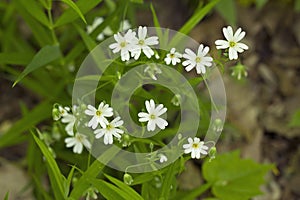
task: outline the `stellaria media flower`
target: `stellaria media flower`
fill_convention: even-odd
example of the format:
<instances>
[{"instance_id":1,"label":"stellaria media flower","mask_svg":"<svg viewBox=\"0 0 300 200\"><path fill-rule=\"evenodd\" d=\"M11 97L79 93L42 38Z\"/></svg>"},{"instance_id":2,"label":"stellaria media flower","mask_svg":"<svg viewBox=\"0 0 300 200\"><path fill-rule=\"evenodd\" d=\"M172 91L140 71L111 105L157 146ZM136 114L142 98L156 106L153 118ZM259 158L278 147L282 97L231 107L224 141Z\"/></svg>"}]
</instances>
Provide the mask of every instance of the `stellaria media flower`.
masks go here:
<instances>
[{"instance_id":1,"label":"stellaria media flower","mask_svg":"<svg viewBox=\"0 0 300 200\"><path fill-rule=\"evenodd\" d=\"M184 153L187 154L191 153L191 158L193 158L200 159L201 155L201 154L206 155L209 153L205 150L208 150L208 147L204 145L204 142L200 140L200 139L196 137L193 140L190 136L188 139L188 144L184 144L183 146L184 150L185 148Z\"/></svg>"},{"instance_id":2,"label":"stellaria media flower","mask_svg":"<svg viewBox=\"0 0 300 200\"><path fill-rule=\"evenodd\" d=\"M113 114L113 110L108 104L104 104L104 102L101 102L98 107L98 109L97 109L93 106L92 105L88 105L86 111L85 109L85 114L91 116L92 116L92 118L88 123L88 127L92 127L92 129L96 129L99 123L101 127L105 127L108 122L109 121L105 118L107 117L111 117Z\"/></svg>"}]
</instances>

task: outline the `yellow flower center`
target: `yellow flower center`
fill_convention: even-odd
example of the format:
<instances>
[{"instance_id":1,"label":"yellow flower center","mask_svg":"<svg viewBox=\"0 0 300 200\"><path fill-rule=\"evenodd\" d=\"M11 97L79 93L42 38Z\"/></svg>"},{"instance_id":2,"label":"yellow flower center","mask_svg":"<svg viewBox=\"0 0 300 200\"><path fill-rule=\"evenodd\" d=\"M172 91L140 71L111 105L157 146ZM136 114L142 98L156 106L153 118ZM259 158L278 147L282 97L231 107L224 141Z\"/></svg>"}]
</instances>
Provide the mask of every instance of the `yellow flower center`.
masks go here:
<instances>
[{"instance_id":1,"label":"yellow flower center","mask_svg":"<svg viewBox=\"0 0 300 200\"><path fill-rule=\"evenodd\" d=\"M195 63L200 63L201 62L201 58L200 57L196 57L195 61L197 62Z\"/></svg>"},{"instance_id":2,"label":"yellow flower center","mask_svg":"<svg viewBox=\"0 0 300 200\"><path fill-rule=\"evenodd\" d=\"M97 109L96 114L97 116L101 116L102 112L98 110Z\"/></svg>"},{"instance_id":3,"label":"yellow flower center","mask_svg":"<svg viewBox=\"0 0 300 200\"><path fill-rule=\"evenodd\" d=\"M175 56L172 52L170 55L170 58L174 58Z\"/></svg>"},{"instance_id":4,"label":"yellow flower center","mask_svg":"<svg viewBox=\"0 0 300 200\"><path fill-rule=\"evenodd\" d=\"M109 123L106 127L107 130L109 130L113 128L114 127L110 124Z\"/></svg>"},{"instance_id":5,"label":"yellow flower center","mask_svg":"<svg viewBox=\"0 0 300 200\"><path fill-rule=\"evenodd\" d=\"M235 42L231 41L230 40L229 45L231 47L233 47L237 44Z\"/></svg>"},{"instance_id":6,"label":"yellow flower center","mask_svg":"<svg viewBox=\"0 0 300 200\"><path fill-rule=\"evenodd\" d=\"M140 45L144 45L145 41L144 43L144 40L139 40L138 44Z\"/></svg>"},{"instance_id":7,"label":"yellow flower center","mask_svg":"<svg viewBox=\"0 0 300 200\"><path fill-rule=\"evenodd\" d=\"M192 148L196 148L195 149L199 148L199 144L197 143L193 143Z\"/></svg>"},{"instance_id":8,"label":"yellow flower center","mask_svg":"<svg viewBox=\"0 0 300 200\"><path fill-rule=\"evenodd\" d=\"M151 114L150 117L150 119L155 119L156 118L154 114Z\"/></svg>"},{"instance_id":9,"label":"yellow flower center","mask_svg":"<svg viewBox=\"0 0 300 200\"><path fill-rule=\"evenodd\" d=\"M126 42L121 42L120 45L123 49L126 45Z\"/></svg>"},{"instance_id":10,"label":"yellow flower center","mask_svg":"<svg viewBox=\"0 0 300 200\"><path fill-rule=\"evenodd\" d=\"M76 137L77 141L82 142L84 140L84 136L79 134L77 134Z\"/></svg>"}]
</instances>

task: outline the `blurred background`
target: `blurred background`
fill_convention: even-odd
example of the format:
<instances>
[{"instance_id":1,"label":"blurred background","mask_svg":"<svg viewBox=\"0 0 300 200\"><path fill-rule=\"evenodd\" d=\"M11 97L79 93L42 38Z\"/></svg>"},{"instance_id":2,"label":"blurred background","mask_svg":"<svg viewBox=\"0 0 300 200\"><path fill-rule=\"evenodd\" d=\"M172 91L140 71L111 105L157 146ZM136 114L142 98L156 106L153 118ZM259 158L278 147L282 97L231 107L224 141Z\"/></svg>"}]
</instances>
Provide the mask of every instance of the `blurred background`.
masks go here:
<instances>
[{"instance_id":1,"label":"blurred background","mask_svg":"<svg viewBox=\"0 0 300 200\"><path fill-rule=\"evenodd\" d=\"M240 149L244 158L249 158L262 163L275 163L277 168L266 177L268 184L261 188L266 194L255 199L264 200L300 200L300 194L300 98L300 1L284 0L225 0L211 13L191 32L190 36L201 43L211 46L212 51L216 51L214 47L214 41L223 37L221 28L230 24L240 27L247 32L244 42L251 48L242 55L242 63L247 67L248 75L247 79L239 80L231 76L232 69L229 67L237 63L230 63L225 67L224 80L226 87L228 106L227 121L222 137L217 146L220 153L235 149ZM31 109L39 102L39 97L21 85L12 88L13 82L2 69L0 75L0 103L1 107L0 116L0 134L5 132L20 116L24 107ZM15 165L23 159L26 154L27 143L22 143L17 145L7 147L0 150L0 197L5 193L1 188L15 188L15 191L20 191L19 185L23 185L29 180L23 169ZM158 16L159 21L162 27L178 30L192 14L198 1L192 0L153 0L152 2ZM187 189L193 188L201 183L201 178L196 162L190 161L187 165L188 170L180 176L180 187ZM131 24L153 26L151 12L147 3L137 8L128 8L135 11L137 16ZM28 34L25 26L20 22L22 34ZM31 199L30 194L26 194L22 199ZM194 177L192 183L190 177Z\"/></svg>"}]
</instances>

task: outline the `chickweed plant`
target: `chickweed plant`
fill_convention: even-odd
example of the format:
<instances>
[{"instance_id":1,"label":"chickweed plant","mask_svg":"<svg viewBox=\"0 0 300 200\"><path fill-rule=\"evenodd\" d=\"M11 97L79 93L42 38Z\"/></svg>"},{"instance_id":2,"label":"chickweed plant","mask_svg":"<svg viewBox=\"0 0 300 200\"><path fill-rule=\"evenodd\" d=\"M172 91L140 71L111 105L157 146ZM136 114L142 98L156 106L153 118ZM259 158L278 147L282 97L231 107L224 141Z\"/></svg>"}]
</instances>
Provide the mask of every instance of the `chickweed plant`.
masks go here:
<instances>
[{"instance_id":1,"label":"chickweed plant","mask_svg":"<svg viewBox=\"0 0 300 200\"><path fill-rule=\"evenodd\" d=\"M140 0L105 1L97 0L60 1L44 0L19 0L1 2L1 50L0 57L1 69L14 81L13 86L20 85L40 97L41 102L31 110L24 109L23 117L12 126L0 139L0 148L16 145L24 142L28 144L26 160L26 167L31 178L31 185L35 199L75 200L80 199L136 200L141 199L157 200L170 199L178 200L201 199L245 200L261 194L259 187L264 183L264 176L273 166L258 164L251 160L241 159L238 151L217 154L216 144L223 130L226 112L226 95L222 78L224 66L228 62L233 65L232 76L243 80L247 75L246 67L241 63L240 55L249 48L243 41L247 33L241 28L225 27L221 30L216 29L224 38L215 38L215 46L209 46L190 38L187 34L218 4L219 0L214 0L199 4L194 13L178 31L161 28L153 6ZM177 176L184 172L186 161L195 163L203 179L201 184L190 190L181 189ZM148 8L152 11L154 27L135 25L135 10L141 7ZM21 72L15 67L26 66ZM24 29L28 32L19 34Z\"/></svg>"}]
</instances>

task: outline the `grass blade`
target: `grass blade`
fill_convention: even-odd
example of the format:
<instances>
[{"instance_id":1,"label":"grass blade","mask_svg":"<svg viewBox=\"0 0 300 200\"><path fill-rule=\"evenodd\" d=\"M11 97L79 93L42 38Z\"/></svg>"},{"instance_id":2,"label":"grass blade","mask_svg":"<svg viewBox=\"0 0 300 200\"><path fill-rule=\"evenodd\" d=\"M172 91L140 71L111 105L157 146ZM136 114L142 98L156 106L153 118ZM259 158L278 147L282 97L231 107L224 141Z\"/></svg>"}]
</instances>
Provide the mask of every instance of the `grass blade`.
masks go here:
<instances>
[{"instance_id":1,"label":"grass blade","mask_svg":"<svg viewBox=\"0 0 300 200\"><path fill-rule=\"evenodd\" d=\"M13 86L14 86L23 78L28 74L33 71L55 60L56 60L62 56L60 49L58 45L53 45L55 46L46 45L48 46L43 47L33 58L31 62L27 66L23 72L22 72L14 83Z\"/></svg>"},{"instance_id":2,"label":"grass blade","mask_svg":"<svg viewBox=\"0 0 300 200\"><path fill-rule=\"evenodd\" d=\"M87 23L82 13L75 3L73 1L69 0L62 0L63 2L67 4L78 14L85 24L87 24Z\"/></svg>"},{"instance_id":3,"label":"grass blade","mask_svg":"<svg viewBox=\"0 0 300 200\"><path fill-rule=\"evenodd\" d=\"M51 184L52 188L53 191L56 199L63 199L64 195L63 178L64 178L60 171L59 167L58 166L51 153L43 142L37 137L36 137L34 133L32 133L32 135L36 143L39 147L43 154L46 159L47 166Z\"/></svg>"}]
</instances>

